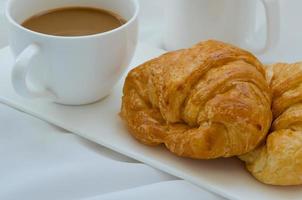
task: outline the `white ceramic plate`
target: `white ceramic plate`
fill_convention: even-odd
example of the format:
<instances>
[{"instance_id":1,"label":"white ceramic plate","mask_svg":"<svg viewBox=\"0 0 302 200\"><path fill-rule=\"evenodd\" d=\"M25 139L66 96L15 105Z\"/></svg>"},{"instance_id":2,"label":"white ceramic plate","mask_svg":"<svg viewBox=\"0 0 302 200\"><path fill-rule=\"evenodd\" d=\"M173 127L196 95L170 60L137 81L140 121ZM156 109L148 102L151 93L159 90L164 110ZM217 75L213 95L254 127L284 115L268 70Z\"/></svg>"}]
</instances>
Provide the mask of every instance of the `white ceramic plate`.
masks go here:
<instances>
[{"instance_id":1,"label":"white ceramic plate","mask_svg":"<svg viewBox=\"0 0 302 200\"><path fill-rule=\"evenodd\" d=\"M221 159L206 161L181 158L175 156L162 147L151 147L145 146L139 143L131 137L118 115L120 109L121 99L121 93L123 81L119 82L110 96L102 101L94 104L83 106L65 106L46 102L39 100L28 100L20 97L15 94L10 83L10 70L13 59L8 47L0 51L0 101L56 125L102 145L152 166L166 172L184 179L213 192L230 199L260 200L286 200L284 199L297 200L302 199L302 187L275 187L262 184L257 181L244 169L244 165L237 159ZM162 50L151 48L147 46L139 45L134 59L131 65L133 67L147 60L163 53Z\"/></svg>"}]
</instances>

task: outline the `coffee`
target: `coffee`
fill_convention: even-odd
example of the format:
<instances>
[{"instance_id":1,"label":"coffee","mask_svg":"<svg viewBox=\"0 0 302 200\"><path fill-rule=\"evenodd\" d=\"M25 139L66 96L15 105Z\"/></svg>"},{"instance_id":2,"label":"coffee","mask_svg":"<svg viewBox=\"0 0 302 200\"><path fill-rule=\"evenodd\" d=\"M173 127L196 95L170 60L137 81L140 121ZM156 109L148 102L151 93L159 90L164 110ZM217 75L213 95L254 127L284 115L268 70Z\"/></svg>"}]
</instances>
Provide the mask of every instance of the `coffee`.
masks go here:
<instances>
[{"instance_id":1,"label":"coffee","mask_svg":"<svg viewBox=\"0 0 302 200\"><path fill-rule=\"evenodd\" d=\"M105 10L96 8L84 7L68 7L64 8L60 8L46 11L33 16L22 23L22 26L33 31L46 34L60 36L80 36L96 34L109 31L119 27L125 23L124 19L118 15L110 11Z\"/></svg>"}]
</instances>

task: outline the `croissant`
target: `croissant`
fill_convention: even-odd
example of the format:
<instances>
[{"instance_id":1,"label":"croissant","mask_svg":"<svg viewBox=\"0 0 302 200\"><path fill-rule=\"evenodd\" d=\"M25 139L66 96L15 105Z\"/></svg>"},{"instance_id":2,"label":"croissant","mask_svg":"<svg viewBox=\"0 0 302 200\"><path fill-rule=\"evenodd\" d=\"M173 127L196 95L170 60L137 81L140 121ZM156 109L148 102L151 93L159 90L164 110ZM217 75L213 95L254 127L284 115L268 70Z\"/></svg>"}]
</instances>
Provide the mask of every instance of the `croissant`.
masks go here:
<instances>
[{"instance_id":1,"label":"croissant","mask_svg":"<svg viewBox=\"0 0 302 200\"><path fill-rule=\"evenodd\" d=\"M268 136L265 143L255 150L240 157L246 164L247 169L260 181L267 184L278 185L295 185L302 184L302 62L299 63L291 64L280 63L269 66L267 72L273 96L272 107L274 121L272 125L271 132Z\"/></svg>"},{"instance_id":2,"label":"croissant","mask_svg":"<svg viewBox=\"0 0 302 200\"><path fill-rule=\"evenodd\" d=\"M264 139L269 129L272 120L271 105L271 96L268 84L265 78L265 70L263 65L250 53L228 44L213 40L202 42L190 48L167 53L143 64L130 71L125 81L122 100L121 117L126 123L132 135L141 142L148 145L156 145L163 144L173 153L179 156L201 159L210 159L220 157L227 157L243 154L252 150Z\"/></svg>"}]
</instances>

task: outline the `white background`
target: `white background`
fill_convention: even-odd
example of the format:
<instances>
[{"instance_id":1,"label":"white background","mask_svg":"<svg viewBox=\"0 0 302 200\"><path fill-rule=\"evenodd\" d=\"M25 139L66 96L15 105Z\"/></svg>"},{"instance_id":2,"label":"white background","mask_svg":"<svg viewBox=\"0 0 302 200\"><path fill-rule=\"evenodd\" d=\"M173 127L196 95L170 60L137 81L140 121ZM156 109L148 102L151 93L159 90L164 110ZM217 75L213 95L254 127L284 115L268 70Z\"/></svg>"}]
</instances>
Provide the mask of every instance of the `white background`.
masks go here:
<instances>
[{"instance_id":1,"label":"white background","mask_svg":"<svg viewBox=\"0 0 302 200\"><path fill-rule=\"evenodd\" d=\"M50 199L66 200L71 199L92 199L96 200L105 199L190 199L221 199L202 190L186 182L125 157L72 134L59 129L26 114L0 104L0 199L7 200L28 199L32 200L41 199L45 200ZM302 47L300 25L302 0L281 0L282 13L282 28L281 41L277 50L269 55L267 59L276 59L293 60L301 58ZM163 13L162 0L141 0L141 18L140 41L156 47L162 47L161 37L163 29ZM0 47L7 45L5 23L3 15L3 5L6 0L0 0Z\"/></svg>"}]
</instances>

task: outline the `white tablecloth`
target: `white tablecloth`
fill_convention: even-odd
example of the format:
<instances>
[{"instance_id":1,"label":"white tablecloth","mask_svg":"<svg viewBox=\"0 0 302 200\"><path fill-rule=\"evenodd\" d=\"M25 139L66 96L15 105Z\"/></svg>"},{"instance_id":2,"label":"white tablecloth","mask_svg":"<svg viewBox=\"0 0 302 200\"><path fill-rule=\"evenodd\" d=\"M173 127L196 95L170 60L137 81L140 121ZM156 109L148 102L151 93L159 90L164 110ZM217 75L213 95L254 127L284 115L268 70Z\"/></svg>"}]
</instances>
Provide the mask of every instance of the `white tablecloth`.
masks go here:
<instances>
[{"instance_id":1,"label":"white tablecloth","mask_svg":"<svg viewBox=\"0 0 302 200\"><path fill-rule=\"evenodd\" d=\"M75 200L79 199L84 200L123 199L163 199L188 199L192 200L196 199L215 200L222 199L203 190L187 182L154 169L148 166L109 150L44 122L29 115L0 104L0 200L48 200ZM140 41L158 47L162 47L161 35L162 31L163 13L162 0L139 0L141 4L141 16ZM289 14L282 14L283 29L295 36L300 37L297 31L291 31L292 25L300 16L300 7L296 5L301 0L282 0L282 9L288 9ZM3 5L6 0L0 0L0 48L7 44L3 13ZM283 42L285 47L287 37L283 35ZM302 44L296 44L298 49ZM287 47L285 52L291 50ZM291 36L287 38L293 40Z\"/></svg>"},{"instance_id":2,"label":"white tablecloth","mask_svg":"<svg viewBox=\"0 0 302 200\"><path fill-rule=\"evenodd\" d=\"M0 104L0 200L7 200L55 200L75 200L79 199L95 200L154 199L177 199L181 200L189 197L193 200L202 199L216 200L221 199L189 183L184 181L114 152L103 147L60 129L27 114ZM149 26L142 26L140 40L158 47L160 46L160 34L156 34L160 28L162 11L159 5L160 1L140 0L142 8L141 23ZM5 0L0 0L0 48L7 44L7 37L5 24L3 16L3 7Z\"/></svg>"}]
</instances>

